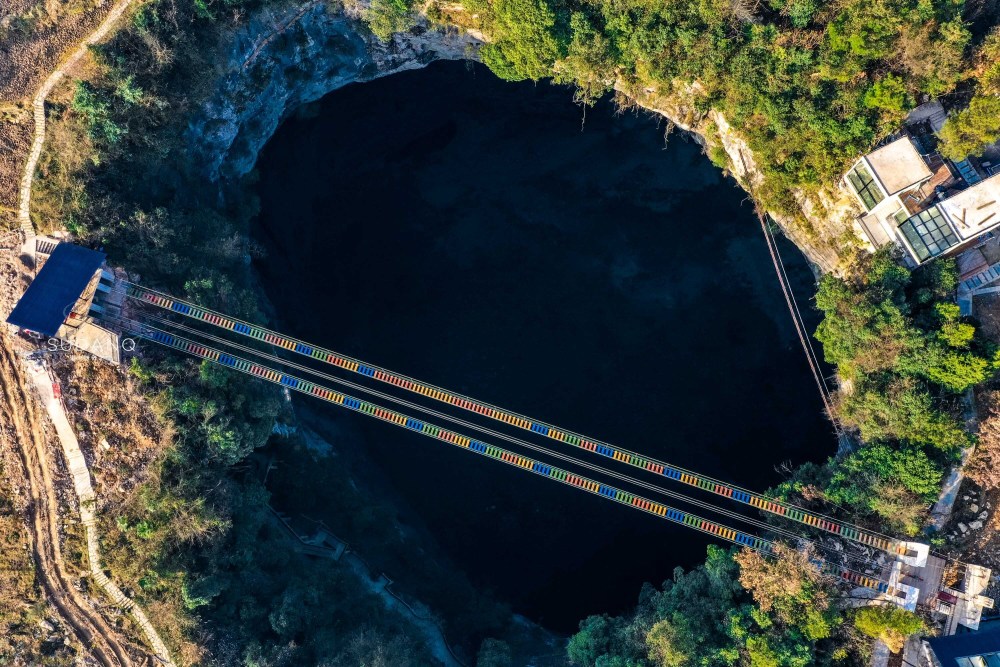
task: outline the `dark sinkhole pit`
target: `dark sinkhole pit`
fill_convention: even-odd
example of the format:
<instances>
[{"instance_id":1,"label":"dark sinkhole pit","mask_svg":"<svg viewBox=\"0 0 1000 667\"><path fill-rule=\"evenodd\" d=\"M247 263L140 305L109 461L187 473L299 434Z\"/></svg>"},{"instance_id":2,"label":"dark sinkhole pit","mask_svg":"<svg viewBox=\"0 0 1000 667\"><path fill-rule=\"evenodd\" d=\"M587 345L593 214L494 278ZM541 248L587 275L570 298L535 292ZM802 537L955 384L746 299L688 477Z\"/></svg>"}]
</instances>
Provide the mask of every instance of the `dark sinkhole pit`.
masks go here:
<instances>
[{"instance_id":1,"label":"dark sinkhole pit","mask_svg":"<svg viewBox=\"0 0 1000 667\"><path fill-rule=\"evenodd\" d=\"M695 470L761 490L780 481L779 464L823 460L836 446L780 292L759 226L743 191L711 164L694 142L676 132L664 146L664 122L646 115L618 114L609 102L585 110L573 103L571 90L544 84L501 82L481 66L445 62L332 92L311 117L291 119L278 130L259 160L261 212L254 234L267 255L255 265L283 329L293 335L420 379ZM569 631L588 613L623 611L633 604L644 581L660 584L677 567L699 563L710 540L701 534L332 406L315 405L311 414L349 424L356 443L459 568L514 609L556 630ZM812 327L812 274L798 250L781 241L788 272Z\"/></svg>"}]
</instances>

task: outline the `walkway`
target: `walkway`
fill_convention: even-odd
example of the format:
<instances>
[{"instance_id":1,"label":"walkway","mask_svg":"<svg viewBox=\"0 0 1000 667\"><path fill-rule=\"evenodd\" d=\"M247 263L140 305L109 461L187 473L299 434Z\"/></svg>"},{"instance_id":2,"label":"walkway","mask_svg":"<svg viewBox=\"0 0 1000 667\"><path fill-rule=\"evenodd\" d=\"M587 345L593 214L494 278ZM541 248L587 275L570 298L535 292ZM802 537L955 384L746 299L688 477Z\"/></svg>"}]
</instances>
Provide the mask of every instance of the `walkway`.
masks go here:
<instances>
[{"instance_id":1,"label":"walkway","mask_svg":"<svg viewBox=\"0 0 1000 667\"><path fill-rule=\"evenodd\" d=\"M960 283L960 289L964 288L972 292L1000 278L1000 262L988 266L985 270L974 275Z\"/></svg>"},{"instance_id":2,"label":"walkway","mask_svg":"<svg viewBox=\"0 0 1000 667\"><path fill-rule=\"evenodd\" d=\"M27 367L28 374L39 393L59 437L79 501L81 521L86 529L88 558L92 575L102 590L121 608L131 613L162 664L174 667L167 648L141 608L124 594L119 587L107 577L100 567L99 546L94 508L96 497L92 487L86 462L60 402L54 395L51 379L44 367L29 363ZM81 42L77 49L48 76L37 91L33 101L34 137L24 169L19 191L18 222L24 238L22 252L34 257L35 230L30 218L31 196L34 175L44 145L46 134L45 102L49 94L73 66L83 59L90 47L106 37L134 0L120 0L111 10L99 26Z\"/></svg>"},{"instance_id":3,"label":"walkway","mask_svg":"<svg viewBox=\"0 0 1000 667\"><path fill-rule=\"evenodd\" d=\"M121 0L109 13L97 29L81 42L77 49L56 69L46 79L38 90L33 100L34 137L22 177L19 196L18 223L24 235L25 247L34 240L35 232L30 217L30 200L34 174L41 154L45 139L45 101L55 86L66 74L76 64L87 54L89 47L103 40L134 0Z\"/></svg>"},{"instance_id":4,"label":"walkway","mask_svg":"<svg viewBox=\"0 0 1000 667\"><path fill-rule=\"evenodd\" d=\"M124 594L118 586L108 578L101 568L95 509L96 495L92 487L89 470L75 434L71 427L61 402L54 394L52 378L42 362L30 362L26 362L26 370L38 394L55 429L63 451L79 502L81 522L86 529L87 549L91 575L100 587L115 603L119 608L131 613L160 662L167 667L174 667L167 648L141 608Z\"/></svg>"}]
</instances>

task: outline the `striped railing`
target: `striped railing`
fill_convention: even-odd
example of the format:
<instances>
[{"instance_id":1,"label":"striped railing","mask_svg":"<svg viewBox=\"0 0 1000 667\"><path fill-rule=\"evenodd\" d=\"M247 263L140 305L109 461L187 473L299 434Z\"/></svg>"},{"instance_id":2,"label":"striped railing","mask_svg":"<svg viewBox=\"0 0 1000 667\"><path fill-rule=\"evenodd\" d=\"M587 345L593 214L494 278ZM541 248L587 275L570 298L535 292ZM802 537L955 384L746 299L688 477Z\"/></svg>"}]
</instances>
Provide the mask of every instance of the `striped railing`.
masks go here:
<instances>
[{"instance_id":1,"label":"striped railing","mask_svg":"<svg viewBox=\"0 0 1000 667\"><path fill-rule=\"evenodd\" d=\"M135 284L128 284L128 297L289 351L405 390L602 456L755 508L895 555L904 555L907 549L903 543L891 538L710 477L524 416L350 357L202 307Z\"/></svg>"}]
</instances>

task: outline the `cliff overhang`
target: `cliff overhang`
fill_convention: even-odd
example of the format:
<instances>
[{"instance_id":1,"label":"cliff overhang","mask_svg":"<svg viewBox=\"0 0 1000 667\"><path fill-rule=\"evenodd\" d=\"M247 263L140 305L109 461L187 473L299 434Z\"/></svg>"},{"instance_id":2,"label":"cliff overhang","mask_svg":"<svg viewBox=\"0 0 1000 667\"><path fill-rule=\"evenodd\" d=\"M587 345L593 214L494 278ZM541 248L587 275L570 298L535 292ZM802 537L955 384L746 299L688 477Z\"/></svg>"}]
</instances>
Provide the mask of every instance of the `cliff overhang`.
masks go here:
<instances>
[{"instance_id":1,"label":"cliff overhang","mask_svg":"<svg viewBox=\"0 0 1000 667\"><path fill-rule=\"evenodd\" d=\"M253 169L258 154L283 120L303 106L340 87L423 66L440 59L475 59L485 37L477 31L440 27L421 17L413 28L384 42L374 37L358 17L363 8L348 11L332 9L321 0L311 0L305 4L260 10L227 37L222 47L226 64L208 98L192 116L187 129L187 143L200 177L215 181L239 179ZM618 93L641 107L665 117L677 127L692 134L710 151L724 151L728 171L752 197L764 178L747 143L719 111L698 112L698 85L678 86L667 95L652 87L626 86L619 82L615 86ZM799 209L795 216L770 214L809 259L817 272L838 272L863 244L854 230L858 206L843 187L832 187L813 194L793 193Z\"/></svg>"}]
</instances>

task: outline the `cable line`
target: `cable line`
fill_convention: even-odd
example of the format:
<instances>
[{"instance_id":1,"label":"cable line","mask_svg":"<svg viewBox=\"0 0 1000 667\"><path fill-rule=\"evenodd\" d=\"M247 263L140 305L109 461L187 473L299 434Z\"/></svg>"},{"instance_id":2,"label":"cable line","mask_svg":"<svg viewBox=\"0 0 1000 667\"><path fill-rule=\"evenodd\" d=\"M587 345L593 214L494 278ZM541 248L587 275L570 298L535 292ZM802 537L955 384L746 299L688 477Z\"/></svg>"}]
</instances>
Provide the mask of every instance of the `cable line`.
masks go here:
<instances>
[{"instance_id":1,"label":"cable line","mask_svg":"<svg viewBox=\"0 0 1000 667\"><path fill-rule=\"evenodd\" d=\"M794 324L798 338L805 354L827 414L839 436L840 430L834 415L830 393L820 370L819 362L808 340L808 335L793 293L787 281L783 263L778 253L776 244L768 228L765 217L758 209L756 212L763 231L770 256L779 280L780 287Z\"/></svg>"},{"instance_id":2,"label":"cable line","mask_svg":"<svg viewBox=\"0 0 1000 667\"><path fill-rule=\"evenodd\" d=\"M824 550L846 556L829 547L789 530L692 497L577 458L547 447L538 445L409 401L358 384L198 330L172 321L146 314L142 316L144 325L151 320L257 356L282 365L302 371L323 379L444 420L534 451L552 456L559 459L643 488L752 525L801 542L805 542ZM166 333L170 332L150 326L155 331ZM853 556L852 560L864 560L859 556Z\"/></svg>"},{"instance_id":3,"label":"cable line","mask_svg":"<svg viewBox=\"0 0 1000 667\"><path fill-rule=\"evenodd\" d=\"M132 283L126 283L129 298L272 345L285 349L299 355L355 373L483 416L579 448L602 455L623 463L789 519L897 555L908 553L905 544L891 537L838 520L713 478L536 420L388 370L228 316ZM809 359L820 387L822 383L817 368ZM801 331L797 326L801 344L807 345ZM790 300L786 293L786 302L793 309Z\"/></svg>"},{"instance_id":4,"label":"cable line","mask_svg":"<svg viewBox=\"0 0 1000 667\"><path fill-rule=\"evenodd\" d=\"M780 268L779 280L782 280L787 287L795 313L793 317L793 322L797 320L799 326L804 330L806 329L805 321L800 310L785 267L775 236L768 225L765 229L773 244ZM806 332L806 338L808 342L806 349L807 356L811 358L813 363L817 369L821 369L822 365L817 354L811 338ZM832 406L832 392L826 377L820 371L821 383L821 391ZM835 416L831 414L830 419L838 436L843 435L843 430Z\"/></svg>"},{"instance_id":5,"label":"cable line","mask_svg":"<svg viewBox=\"0 0 1000 667\"><path fill-rule=\"evenodd\" d=\"M408 416L275 370L247 360L151 327L122 320L127 331L160 344L273 383L291 390L313 396L406 429L539 475L619 503L672 522L769 555L775 552L774 542L642 497L498 447ZM892 593L888 583L816 557L813 563L824 571L837 574L844 581L873 589L880 593Z\"/></svg>"}]
</instances>

